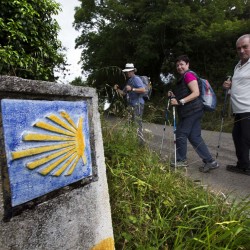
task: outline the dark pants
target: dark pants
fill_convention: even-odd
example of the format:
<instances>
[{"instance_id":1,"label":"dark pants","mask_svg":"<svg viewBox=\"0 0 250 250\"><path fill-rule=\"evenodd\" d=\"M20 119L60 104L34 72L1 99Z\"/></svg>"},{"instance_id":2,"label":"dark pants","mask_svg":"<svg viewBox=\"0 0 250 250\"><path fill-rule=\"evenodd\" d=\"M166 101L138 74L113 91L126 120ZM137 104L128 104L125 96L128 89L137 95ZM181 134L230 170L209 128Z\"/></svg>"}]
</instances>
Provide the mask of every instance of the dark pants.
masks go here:
<instances>
[{"instance_id":1,"label":"dark pants","mask_svg":"<svg viewBox=\"0 0 250 250\"><path fill-rule=\"evenodd\" d=\"M238 159L237 166L244 169L250 169L249 153L250 147L250 112L245 113L235 114L235 120L233 129L232 134L235 147L236 151L237 161Z\"/></svg>"},{"instance_id":2,"label":"dark pants","mask_svg":"<svg viewBox=\"0 0 250 250\"><path fill-rule=\"evenodd\" d=\"M177 161L181 161L186 160L187 150L187 138L191 144L204 163L211 162L213 159L206 145L201 136L201 126L200 122L203 115L203 111L199 111L189 116L179 119L176 132L176 137L177 157Z\"/></svg>"}]
</instances>

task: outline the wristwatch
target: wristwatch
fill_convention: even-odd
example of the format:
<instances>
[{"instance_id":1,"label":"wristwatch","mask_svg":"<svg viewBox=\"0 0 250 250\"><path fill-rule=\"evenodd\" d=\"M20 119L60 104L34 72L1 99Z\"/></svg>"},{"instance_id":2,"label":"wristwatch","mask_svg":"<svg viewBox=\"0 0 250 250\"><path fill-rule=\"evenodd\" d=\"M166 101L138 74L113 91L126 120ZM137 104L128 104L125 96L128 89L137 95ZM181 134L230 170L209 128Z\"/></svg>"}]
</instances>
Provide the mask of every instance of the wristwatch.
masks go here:
<instances>
[{"instance_id":1,"label":"wristwatch","mask_svg":"<svg viewBox=\"0 0 250 250\"><path fill-rule=\"evenodd\" d=\"M184 105L185 104L185 100L184 99L180 99L179 101L181 105Z\"/></svg>"}]
</instances>

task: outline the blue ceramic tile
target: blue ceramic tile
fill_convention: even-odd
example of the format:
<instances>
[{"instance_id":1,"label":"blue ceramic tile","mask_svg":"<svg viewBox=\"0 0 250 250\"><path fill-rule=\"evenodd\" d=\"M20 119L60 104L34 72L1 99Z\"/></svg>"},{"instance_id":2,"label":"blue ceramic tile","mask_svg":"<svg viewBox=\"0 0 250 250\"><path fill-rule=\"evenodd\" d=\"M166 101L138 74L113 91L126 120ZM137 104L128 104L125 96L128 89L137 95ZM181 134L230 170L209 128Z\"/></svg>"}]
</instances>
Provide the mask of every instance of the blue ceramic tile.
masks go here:
<instances>
[{"instance_id":1,"label":"blue ceramic tile","mask_svg":"<svg viewBox=\"0 0 250 250\"><path fill-rule=\"evenodd\" d=\"M7 158L7 164L11 190L12 207L21 204L60 188L83 179L92 175L91 151L89 138L88 111L87 103L84 101L71 102L67 101L51 101L21 100L3 99L1 102L4 139Z\"/></svg>"}]
</instances>

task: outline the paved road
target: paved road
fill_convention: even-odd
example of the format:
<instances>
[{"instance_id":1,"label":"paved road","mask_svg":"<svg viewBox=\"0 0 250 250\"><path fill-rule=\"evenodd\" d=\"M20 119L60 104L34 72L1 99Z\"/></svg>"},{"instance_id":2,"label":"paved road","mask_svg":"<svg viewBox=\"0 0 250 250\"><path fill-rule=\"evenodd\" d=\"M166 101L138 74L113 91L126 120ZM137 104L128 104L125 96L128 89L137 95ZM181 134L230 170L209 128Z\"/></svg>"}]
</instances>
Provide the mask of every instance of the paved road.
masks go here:
<instances>
[{"instance_id":1,"label":"paved road","mask_svg":"<svg viewBox=\"0 0 250 250\"><path fill-rule=\"evenodd\" d=\"M218 153L217 161L220 163L220 168L209 172L210 173L203 173L199 172L199 166L202 166L202 162L190 144L188 146L188 159L189 165L184 172L185 174L194 180L200 182L200 184L217 193L221 193L231 197L243 198L250 195L250 176L229 172L225 169L227 164L236 164L236 159L234 147L231 134L229 133L222 133L221 138L220 147L218 151L218 144L219 132L205 131L203 129L202 134L203 138L208 146L211 153L215 158L217 151ZM144 123L144 127L146 135L146 139L154 150L160 152L163 159L169 159L174 150L173 137L173 128L168 126L167 125L164 132L164 125L159 125L148 123ZM164 141L162 148L161 144L164 133Z\"/></svg>"}]
</instances>

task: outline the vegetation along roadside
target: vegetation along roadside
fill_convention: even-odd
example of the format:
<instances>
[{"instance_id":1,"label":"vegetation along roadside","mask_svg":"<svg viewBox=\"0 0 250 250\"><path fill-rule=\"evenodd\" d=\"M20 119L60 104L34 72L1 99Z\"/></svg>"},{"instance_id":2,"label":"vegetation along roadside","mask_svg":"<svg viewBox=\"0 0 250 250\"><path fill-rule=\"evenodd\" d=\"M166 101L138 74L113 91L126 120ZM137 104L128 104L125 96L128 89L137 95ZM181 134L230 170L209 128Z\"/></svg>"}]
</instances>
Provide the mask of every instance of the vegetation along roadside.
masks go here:
<instances>
[{"instance_id":1,"label":"vegetation along roadside","mask_svg":"<svg viewBox=\"0 0 250 250\"><path fill-rule=\"evenodd\" d=\"M104 144L112 212L113 225L116 245L116 249L182 249L249 249L250 239L250 202L246 200L236 202L210 192L188 179L178 172L173 172L167 164L161 162L159 156L147 148L138 145L133 129L125 124L120 123L111 127L103 122L103 130Z\"/></svg>"}]
</instances>

